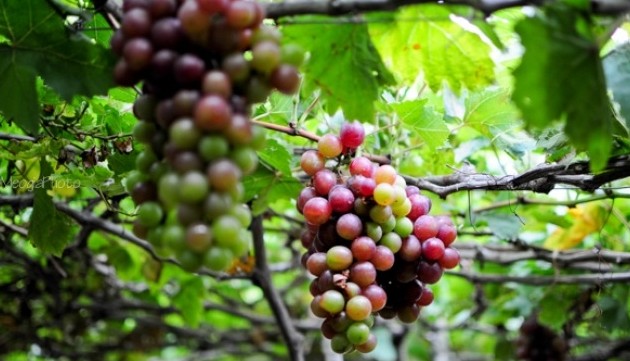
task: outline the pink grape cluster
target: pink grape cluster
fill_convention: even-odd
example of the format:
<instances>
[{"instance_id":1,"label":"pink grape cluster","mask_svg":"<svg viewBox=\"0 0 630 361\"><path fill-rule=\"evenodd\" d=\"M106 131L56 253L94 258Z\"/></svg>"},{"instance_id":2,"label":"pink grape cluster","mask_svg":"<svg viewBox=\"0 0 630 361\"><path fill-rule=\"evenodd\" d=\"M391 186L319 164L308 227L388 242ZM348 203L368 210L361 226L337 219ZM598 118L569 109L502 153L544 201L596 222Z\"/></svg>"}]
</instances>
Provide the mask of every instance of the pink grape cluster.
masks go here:
<instances>
[{"instance_id":1,"label":"pink grape cluster","mask_svg":"<svg viewBox=\"0 0 630 361\"><path fill-rule=\"evenodd\" d=\"M375 314L387 320L396 317L403 322L410 323L417 320L421 308L432 303L434 293L426 286L438 282L444 270L456 267L460 261L459 253L451 246L457 235L455 226L447 216L430 216L431 202L416 186L409 186L391 165L377 165L364 156L352 157L365 138L363 126L357 122L343 124L339 135L328 134L320 138L317 150L309 150L302 154L301 167L311 178L311 184L303 189L297 200L297 207L309 225L300 238L307 251L302 258L304 267L315 277L309 289L314 297L310 309L317 316L325 319L321 327L322 334L331 340L332 349L339 354L355 350L368 353L376 347L376 339L371 330ZM326 160L351 158L346 171L326 169Z\"/></svg>"},{"instance_id":2,"label":"pink grape cluster","mask_svg":"<svg viewBox=\"0 0 630 361\"><path fill-rule=\"evenodd\" d=\"M122 86L132 86L141 81L143 94L134 103L133 112L139 120L133 131L134 138L146 146L136 159L136 170L126 179L126 186L138 208L134 231L139 236L147 239L160 251L167 254L174 253L186 269L195 270L202 266L215 270L226 270L234 258L246 255L252 235L246 230L252 220L249 208L242 204L244 191L241 177L254 171L258 162L256 151L264 142L263 130L253 126L250 117L252 104L265 100L273 89L289 94L297 90L300 80L297 68L305 56L298 47L289 44L281 45L281 36L277 29L262 24L265 12L259 2L243 0L124 0L122 23L111 39L112 50L119 58L114 71L115 81Z\"/></svg>"}]
</instances>

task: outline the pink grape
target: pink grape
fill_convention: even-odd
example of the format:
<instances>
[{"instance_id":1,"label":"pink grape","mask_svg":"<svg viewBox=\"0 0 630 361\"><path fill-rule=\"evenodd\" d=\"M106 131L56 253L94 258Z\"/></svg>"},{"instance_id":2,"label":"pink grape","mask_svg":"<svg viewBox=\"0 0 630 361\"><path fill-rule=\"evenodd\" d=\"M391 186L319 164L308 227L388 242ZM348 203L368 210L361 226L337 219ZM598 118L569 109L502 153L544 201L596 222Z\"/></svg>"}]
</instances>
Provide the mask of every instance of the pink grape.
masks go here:
<instances>
[{"instance_id":1,"label":"pink grape","mask_svg":"<svg viewBox=\"0 0 630 361\"><path fill-rule=\"evenodd\" d=\"M341 128L340 135L340 139L343 145L348 148L356 148L360 146L363 142L365 137L365 131L362 124L357 121L350 123L344 123Z\"/></svg>"},{"instance_id":2,"label":"pink grape","mask_svg":"<svg viewBox=\"0 0 630 361\"><path fill-rule=\"evenodd\" d=\"M309 223L313 224L320 225L324 223L330 219L332 213L332 209L329 203L325 198L319 197L314 197L306 202L303 209L303 213L305 218Z\"/></svg>"}]
</instances>

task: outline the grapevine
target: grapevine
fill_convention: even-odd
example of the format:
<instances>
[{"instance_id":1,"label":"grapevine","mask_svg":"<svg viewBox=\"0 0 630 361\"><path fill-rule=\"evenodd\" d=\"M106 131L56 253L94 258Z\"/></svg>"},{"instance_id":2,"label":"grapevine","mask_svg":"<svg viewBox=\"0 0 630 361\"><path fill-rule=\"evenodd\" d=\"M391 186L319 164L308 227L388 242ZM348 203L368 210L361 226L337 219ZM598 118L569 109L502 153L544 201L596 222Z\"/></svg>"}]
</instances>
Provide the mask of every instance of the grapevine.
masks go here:
<instances>
[{"instance_id":1,"label":"grapevine","mask_svg":"<svg viewBox=\"0 0 630 361\"><path fill-rule=\"evenodd\" d=\"M343 124L339 135L327 134L320 138L317 149L304 152L301 158L301 169L312 178L310 184L302 190L297 200L297 207L309 225L300 238L306 250L301 261L313 278L309 291L314 296L310 307L315 316L324 318L321 328L322 334L331 340L331 348L338 353L346 353L351 351L370 352L376 347L376 337L371 331L376 316L386 319L397 318L402 322L409 323L416 321L422 308L431 304L434 296L428 285L438 283L445 269L452 269L459 264L460 255L451 245L456 237L456 229L449 217L429 215L432 201L420 192L419 188L407 184L391 165L376 165L366 157L355 155L365 136L363 126L357 122ZM325 167L332 162L334 171Z\"/></svg>"},{"instance_id":2,"label":"grapevine","mask_svg":"<svg viewBox=\"0 0 630 361\"><path fill-rule=\"evenodd\" d=\"M302 50L290 44L281 45L281 36L276 28L262 24L265 10L257 2L237 0L124 0L121 25L112 38L111 47L119 58L114 71L115 81L122 86L132 86L142 82L142 94L134 103L133 112L139 120L134 129L134 138L144 144L144 150L137 156L136 169L126 180L126 186L138 208L134 229L135 234L148 240L163 254L174 254L185 269L193 271L205 266L213 270L226 270L233 260L247 254L252 235L247 229L251 221L250 209L243 204L242 177L254 172L258 161L256 152L264 142L264 134L261 128L254 127L250 120L251 106L266 99L273 89L290 95L298 89L300 78L297 69L303 59Z\"/></svg>"}]
</instances>

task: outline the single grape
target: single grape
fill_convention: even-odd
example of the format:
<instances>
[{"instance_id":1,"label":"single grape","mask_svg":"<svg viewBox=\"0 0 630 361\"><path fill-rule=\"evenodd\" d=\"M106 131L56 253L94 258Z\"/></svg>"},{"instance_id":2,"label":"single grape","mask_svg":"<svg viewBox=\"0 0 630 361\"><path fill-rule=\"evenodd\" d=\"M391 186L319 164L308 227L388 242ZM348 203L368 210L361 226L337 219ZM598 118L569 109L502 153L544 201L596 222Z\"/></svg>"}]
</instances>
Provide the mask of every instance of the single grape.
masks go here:
<instances>
[{"instance_id":1,"label":"single grape","mask_svg":"<svg viewBox=\"0 0 630 361\"><path fill-rule=\"evenodd\" d=\"M372 312L377 312L383 309L387 302L387 294L383 288L375 284L371 284L366 287L362 290L362 295L366 297L370 300L372 307Z\"/></svg>"},{"instance_id":2,"label":"single grape","mask_svg":"<svg viewBox=\"0 0 630 361\"><path fill-rule=\"evenodd\" d=\"M362 321L368 318L372 311L371 301L366 297L362 295L358 295L348 300L345 306L345 310L347 315L351 320L358 321Z\"/></svg>"},{"instance_id":3,"label":"single grape","mask_svg":"<svg viewBox=\"0 0 630 361\"><path fill-rule=\"evenodd\" d=\"M164 216L164 212L158 202L145 202L138 207L137 215L137 219L140 223L142 225L146 227L154 227L158 225L162 220Z\"/></svg>"},{"instance_id":4,"label":"single grape","mask_svg":"<svg viewBox=\"0 0 630 361\"><path fill-rule=\"evenodd\" d=\"M368 341L370 334L370 328L365 323L359 322L355 322L349 326L346 332L346 336L349 342L353 344L353 345L357 345L362 344Z\"/></svg>"},{"instance_id":5,"label":"single grape","mask_svg":"<svg viewBox=\"0 0 630 361\"><path fill-rule=\"evenodd\" d=\"M429 263L422 261L418 267L418 280L426 284L434 284L438 282L441 277L443 273L442 269L438 263Z\"/></svg>"},{"instance_id":6,"label":"single grape","mask_svg":"<svg viewBox=\"0 0 630 361\"><path fill-rule=\"evenodd\" d=\"M332 208L333 212L340 213L346 213L351 211L354 207L355 197L351 190L346 187L342 185L336 185L329 191L328 198L330 204Z\"/></svg>"},{"instance_id":7,"label":"single grape","mask_svg":"<svg viewBox=\"0 0 630 361\"><path fill-rule=\"evenodd\" d=\"M189 118L181 118L172 124L169 130L169 135L171 142L180 149L192 149L197 147L197 144L202 135L199 129L195 125L194 121Z\"/></svg>"},{"instance_id":8,"label":"single grape","mask_svg":"<svg viewBox=\"0 0 630 361\"><path fill-rule=\"evenodd\" d=\"M302 154L300 162L301 168L305 172L310 176L314 175L318 172L324 169L325 165L325 161L322 155L318 152L314 150L308 150Z\"/></svg>"},{"instance_id":9,"label":"single grape","mask_svg":"<svg viewBox=\"0 0 630 361\"><path fill-rule=\"evenodd\" d=\"M337 175L328 169L324 169L317 172L313 177L313 185L316 190L320 196L327 196L332 188L337 184Z\"/></svg>"},{"instance_id":10,"label":"single grape","mask_svg":"<svg viewBox=\"0 0 630 361\"><path fill-rule=\"evenodd\" d=\"M372 177L373 171L372 162L368 158L360 156L355 158L350 162L349 167L349 171L351 175L361 175L365 177Z\"/></svg>"},{"instance_id":11,"label":"single grape","mask_svg":"<svg viewBox=\"0 0 630 361\"><path fill-rule=\"evenodd\" d=\"M323 293L319 301L319 305L322 309L331 314L337 314L343 310L345 305L345 300L343 295L339 291L333 290L328 290Z\"/></svg>"},{"instance_id":12,"label":"single grape","mask_svg":"<svg viewBox=\"0 0 630 361\"><path fill-rule=\"evenodd\" d=\"M377 184L386 183L392 185L395 183L397 173L395 169L390 165L382 165L377 168L374 173L374 179Z\"/></svg>"},{"instance_id":13,"label":"single grape","mask_svg":"<svg viewBox=\"0 0 630 361\"><path fill-rule=\"evenodd\" d=\"M370 261L374 264L375 268L379 271L386 271L392 268L393 264L394 266L395 258L393 252L389 248L382 245L378 245L373 256Z\"/></svg>"},{"instance_id":14,"label":"single grape","mask_svg":"<svg viewBox=\"0 0 630 361\"><path fill-rule=\"evenodd\" d=\"M318 149L319 153L323 155L326 158L334 158L340 155L343 149L343 145L339 137L333 134L326 134L319 139L318 144Z\"/></svg>"},{"instance_id":15,"label":"single grape","mask_svg":"<svg viewBox=\"0 0 630 361\"><path fill-rule=\"evenodd\" d=\"M201 172L195 171L190 171L182 176L180 180L178 195L181 201L187 203L196 203L202 201L206 196L209 189L207 179Z\"/></svg>"},{"instance_id":16,"label":"single grape","mask_svg":"<svg viewBox=\"0 0 630 361\"><path fill-rule=\"evenodd\" d=\"M205 255L203 260L203 264L210 269L214 271L222 271L228 268L232 264L234 257L230 250L225 248L219 247L211 247Z\"/></svg>"},{"instance_id":17,"label":"single grape","mask_svg":"<svg viewBox=\"0 0 630 361\"><path fill-rule=\"evenodd\" d=\"M306 202L303 209L303 214L307 222L318 225L324 224L326 222L330 219L332 213L332 209L329 203L325 198L319 197L314 197Z\"/></svg>"},{"instance_id":18,"label":"single grape","mask_svg":"<svg viewBox=\"0 0 630 361\"><path fill-rule=\"evenodd\" d=\"M445 250L444 244L440 239L436 238L430 238L422 242L422 254L425 259L432 261L436 261L440 259L444 256Z\"/></svg>"},{"instance_id":19,"label":"single grape","mask_svg":"<svg viewBox=\"0 0 630 361\"><path fill-rule=\"evenodd\" d=\"M438 261L441 267L445 269L453 269L459 264L460 258L459 252L455 249L449 247L444 250L444 253L442 257Z\"/></svg>"},{"instance_id":20,"label":"single grape","mask_svg":"<svg viewBox=\"0 0 630 361\"><path fill-rule=\"evenodd\" d=\"M222 159L211 163L207 169L207 178L211 188L220 191L228 191L233 189L242 176L242 172L236 164L230 160L226 159Z\"/></svg>"},{"instance_id":21,"label":"single grape","mask_svg":"<svg viewBox=\"0 0 630 361\"><path fill-rule=\"evenodd\" d=\"M360 146L363 142L365 137L365 131L361 123L355 121L353 122L347 122L342 125L340 133L340 138L343 145L348 148L356 148Z\"/></svg>"},{"instance_id":22,"label":"single grape","mask_svg":"<svg viewBox=\"0 0 630 361\"><path fill-rule=\"evenodd\" d=\"M264 74L268 74L280 64L281 54L279 45L272 41L262 41L255 44L252 49L252 58L250 62L252 68Z\"/></svg>"},{"instance_id":23,"label":"single grape","mask_svg":"<svg viewBox=\"0 0 630 361\"><path fill-rule=\"evenodd\" d=\"M317 252L310 255L307 259L306 263L306 267L311 274L317 277L321 275L327 268L327 254L323 252Z\"/></svg>"},{"instance_id":24,"label":"single grape","mask_svg":"<svg viewBox=\"0 0 630 361\"><path fill-rule=\"evenodd\" d=\"M212 243L212 234L208 226L204 224L196 224L188 227L186 234L186 246L191 250L195 252L202 253L207 251L210 247Z\"/></svg>"},{"instance_id":25,"label":"single grape","mask_svg":"<svg viewBox=\"0 0 630 361\"><path fill-rule=\"evenodd\" d=\"M416 219L414 223L414 235L422 241L424 241L437 235L439 229L437 223L435 222L435 218L429 215L423 215Z\"/></svg>"},{"instance_id":26,"label":"single grape","mask_svg":"<svg viewBox=\"0 0 630 361\"><path fill-rule=\"evenodd\" d=\"M376 245L373 239L364 235L363 237L359 237L353 240L351 244L351 250L353 255L356 260L361 261L367 261L371 259L374 255L376 250Z\"/></svg>"},{"instance_id":27,"label":"single grape","mask_svg":"<svg viewBox=\"0 0 630 361\"><path fill-rule=\"evenodd\" d=\"M349 240L353 240L359 236L363 230L363 226L362 222L360 218L354 214L350 213L346 213L337 220L336 227L337 234L343 238Z\"/></svg>"},{"instance_id":28,"label":"single grape","mask_svg":"<svg viewBox=\"0 0 630 361\"><path fill-rule=\"evenodd\" d=\"M391 184L385 183L379 183L375 188L373 194L374 199L378 205L387 206L394 204L395 197L394 188Z\"/></svg>"},{"instance_id":29,"label":"single grape","mask_svg":"<svg viewBox=\"0 0 630 361\"><path fill-rule=\"evenodd\" d=\"M299 88L300 84L300 77L297 69L293 66L285 64L281 64L271 73L270 80L270 84L274 87L279 91L285 94L290 95L296 93Z\"/></svg>"},{"instance_id":30,"label":"single grape","mask_svg":"<svg viewBox=\"0 0 630 361\"><path fill-rule=\"evenodd\" d=\"M220 131L226 129L230 124L232 116L232 112L228 103L221 97L217 95L207 95L199 101L195 109L194 117L196 125L203 130L212 131Z\"/></svg>"},{"instance_id":31,"label":"single grape","mask_svg":"<svg viewBox=\"0 0 630 361\"><path fill-rule=\"evenodd\" d=\"M377 274L377 272L373 264L369 262L365 261L355 263L350 269L350 280L358 284L361 288L365 288L375 282Z\"/></svg>"},{"instance_id":32,"label":"single grape","mask_svg":"<svg viewBox=\"0 0 630 361\"><path fill-rule=\"evenodd\" d=\"M327 251L326 256L326 261L329 269L335 271L339 271L344 270L349 268L352 263L353 259L353 255L351 250L344 246L334 246Z\"/></svg>"}]
</instances>

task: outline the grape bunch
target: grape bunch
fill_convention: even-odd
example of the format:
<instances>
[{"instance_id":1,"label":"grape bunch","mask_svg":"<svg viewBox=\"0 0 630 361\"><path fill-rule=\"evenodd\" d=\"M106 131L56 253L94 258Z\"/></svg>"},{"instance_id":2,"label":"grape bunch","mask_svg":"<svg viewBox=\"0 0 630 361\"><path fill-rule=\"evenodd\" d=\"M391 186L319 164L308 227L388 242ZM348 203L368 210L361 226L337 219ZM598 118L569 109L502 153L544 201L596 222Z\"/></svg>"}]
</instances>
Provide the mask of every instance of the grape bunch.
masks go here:
<instances>
[{"instance_id":1,"label":"grape bunch","mask_svg":"<svg viewBox=\"0 0 630 361\"><path fill-rule=\"evenodd\" d=\"M263 24L264 10L258 2L238 0L124 0L122 23L111 39L112 50L119 58L114 70L114 78L120 86L133 86L141 81L142 95L134 102L133 113L139 119L133 131L134 138L144 144L144 150L137 156L136 169L126 180L126 186L138 208L133 233L150 241L162 253L176 256L184 268L193 271L205 266L214 270L225 270L235 258L247 253L251 238L247 229L251 221L250 210L242 204L244 191L242 177L254 171L258 162L256 151L264 144L264 131L252 125L250 118L252 104L265 100L274 88L288 95L298 90L300 79L297 69L303 59L303 54L298 47L290 44L281 45L281 36L277 29Z\"/></svg>"},{"instance_id":2,"label":"grape bunch","mask_svg":"<svg viewBox=\"0 0 630 361\"><path fill-rule=\"evenodd\" d=\"M371 330L376 315L386 319L396 318L408 324L417 320L421 308L432 303L434 296L428 285L438 282L444 270L456 267L460 259L459 254L451 245L456 237L456 229L449 217L428 215L432 202L415 186L407 186L406 182L391 165L377 165L368 158L354 155L366 136L363 126L357 121L343 124L339 135L328 134L321 137L316 150L308 150L301 156L301 169L311 177L310 185L302 190L297 200L298 211L304 216L308 226L301 236L302 243L307 250L301 262L315 278L309 287L312 295L311 310L317 316L324 319L321 328L322 334L331 340L331 348L339 354L352 351L369 352L376 347L376 339ZM326 162L335 163L334 170L326 168Z\"/></svg>"}]
</instances>

